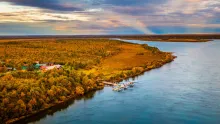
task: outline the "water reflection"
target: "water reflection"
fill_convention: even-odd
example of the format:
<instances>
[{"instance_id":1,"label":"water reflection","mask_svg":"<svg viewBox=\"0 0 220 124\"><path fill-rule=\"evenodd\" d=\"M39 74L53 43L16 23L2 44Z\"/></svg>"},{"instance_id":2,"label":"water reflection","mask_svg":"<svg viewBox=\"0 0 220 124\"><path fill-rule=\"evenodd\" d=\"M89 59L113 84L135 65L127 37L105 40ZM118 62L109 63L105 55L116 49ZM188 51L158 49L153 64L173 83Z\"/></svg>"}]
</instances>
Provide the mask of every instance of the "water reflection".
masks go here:
<instances>
[{"instance_id":1,"label":"water reflection","mask_svg":"<svg viewBox=\"0 0 220 124\"><path fill-rule=\"evenodd\" d=\"M40 114L37 114L32 117L21 120L17 122L18 124L22 123L23 124L31 122L34 123L38 121L43 118L47 117L48 116L53 116L54 114L54 113L58 112L62 112L66 110L67 108L68 110L68 107L75 103L75 101L79 100L83 100L85 102L91 99L96 95L94 94L101 92L101 91L92 91L86 94L82 97L78 97L74 99L76 100L72 99L71 99L61 104L57 105L56 106L51 108L52 109L46 110L45 111L38 113Z\"/></svg>"}]
</instances>

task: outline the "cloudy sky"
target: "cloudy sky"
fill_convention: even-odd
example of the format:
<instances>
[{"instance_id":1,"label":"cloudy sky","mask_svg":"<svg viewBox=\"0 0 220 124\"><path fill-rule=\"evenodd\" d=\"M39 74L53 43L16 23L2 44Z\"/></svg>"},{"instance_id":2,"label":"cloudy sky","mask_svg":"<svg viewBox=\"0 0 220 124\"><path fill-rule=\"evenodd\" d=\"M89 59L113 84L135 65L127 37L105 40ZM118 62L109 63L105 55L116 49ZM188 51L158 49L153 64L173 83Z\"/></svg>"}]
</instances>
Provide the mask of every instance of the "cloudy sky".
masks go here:
<instances>
[{"instance_id":1,"label":"cloudy sky","mask_svg":"<svg viewBox=\"0 0 220 124\"><path fill-rule=\"evenodd\" d=\"M220 33L220 0L0 0L0 35L68 35L91 34L154 34L177 33Z\"/></svg>"}]
</instances>

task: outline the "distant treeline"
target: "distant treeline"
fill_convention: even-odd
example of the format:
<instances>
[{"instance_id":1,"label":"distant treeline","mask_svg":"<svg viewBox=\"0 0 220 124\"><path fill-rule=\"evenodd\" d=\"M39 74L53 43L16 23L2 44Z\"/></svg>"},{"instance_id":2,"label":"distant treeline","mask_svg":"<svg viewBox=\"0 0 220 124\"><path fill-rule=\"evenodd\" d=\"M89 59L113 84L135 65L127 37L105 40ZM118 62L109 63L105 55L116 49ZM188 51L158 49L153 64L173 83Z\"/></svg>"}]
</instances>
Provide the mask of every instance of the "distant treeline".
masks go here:
<instances>
[{"instance_id":1,"label":"distant treeline","mask_svg":"<svg viewBox=\"0 0 220 124\"><path fill-rule=\"evenodd\" d=\"M27 39L44 38L59 38L63 39L70 38L130 38L128 39L133 38L153 38L170 39L185 39L183 38L190 39L220 39L220 34L165 34L161 35L36 35L18 36L0 36L0 39Z\"/></svg>"}]
</instances>

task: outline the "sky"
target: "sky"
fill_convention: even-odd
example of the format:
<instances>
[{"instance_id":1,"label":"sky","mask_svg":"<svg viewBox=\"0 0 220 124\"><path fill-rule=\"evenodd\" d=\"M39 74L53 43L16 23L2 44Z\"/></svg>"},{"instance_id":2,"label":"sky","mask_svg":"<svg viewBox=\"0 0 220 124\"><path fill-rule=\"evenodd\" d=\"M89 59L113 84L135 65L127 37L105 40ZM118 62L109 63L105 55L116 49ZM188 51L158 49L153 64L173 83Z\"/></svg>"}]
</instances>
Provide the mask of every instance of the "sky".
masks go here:
<instances>
[{"instance_id":1,"label":"sky","mask_svg":"<svg viewBox=\"0 0 220 124\"><path fill-rule=\"evenodd\" d=\"M220 0L0 0L0 35L88 35L111 34L174 34L197 33L220 33Z\"/></svg>"}]
</instances>

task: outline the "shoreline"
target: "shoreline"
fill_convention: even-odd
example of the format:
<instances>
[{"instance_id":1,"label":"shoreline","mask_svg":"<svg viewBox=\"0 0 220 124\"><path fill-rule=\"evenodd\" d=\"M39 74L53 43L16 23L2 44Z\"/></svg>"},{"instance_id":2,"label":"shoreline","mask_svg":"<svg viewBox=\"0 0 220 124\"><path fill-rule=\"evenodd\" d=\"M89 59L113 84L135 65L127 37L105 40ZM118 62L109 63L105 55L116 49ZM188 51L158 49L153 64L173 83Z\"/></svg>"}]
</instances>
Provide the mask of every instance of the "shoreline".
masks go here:
<instances>
[{"instance_id":1,"label":"shoreline","mask_svg":"<svg viewBox=\"0 0 220 124\"><path fill-rule=\"evenodd\" d=\"M63 101L61 101L58 103L54 103L54 104L49 106L49 107L42 109L38 111L36 111L28 115L17 118L11 119L7 121L6 120L6 124L9 124L18 123L25 120L25 119L34 117L35 116L50 110L51 109L64 104L68 103L69 101L76 100L76 98L81 97L82 97L88 93L93 92L91 91L90 91L86 93L82 96L67 96L67 100ZM151 70L159 68L165 65L174 61L177 57L178 56L173 56L173 59L170 61L165 62L161 64L157 64L157 66L153 68L147 68L145 69L141 72L125 78L119 79L116 80L115 83L119 83L124 80L128 80L127 79L136 77L145 73L146 72L151 71ZM100 90L104 90L103 89L105 86L103 83L104 87L96 90L92 90L96 92ZM113 81L111 80L106 80L109 81Z\"/></svg>"},{"instance_id":2,"label":"shoreline","mask_svg":"<svg viewBox=\"0 0 220 124\"><path fill-rule=\"evenodd\" d=\"M105 80L108 82L113 82L111 81L115 82L116 84L122 82L120 81L126 80L130 78L133 78L141 75L145 73L146 72L150 71L154 69L157 69L165 65L174 61L177 57L178 56L173 56L173 59L170 61L164 62L161 64L160 62L160 64L157 62L156 61L157 65L155 67L151 68L146 68L142 71L138 73L128 77L123 78L116 80L113 81L114 80Z\"/></svg>"},{"instance_id":3,"label":"shoreline","mask_svg":"<svg viewBox=\"0 0 220 124\"><path fill-rule=\"evenodd\" d=\"M210 42L214 40L210 39L157 39L143 38L125 38L125 40L138 40L143 41L158 42L186 42L190 43L190 42L194 43L205 42Z\"/></svg>"},{"instance_id":4,"label":"shoreline","mask_svg":"<svg viewBox=\"0 0 220 124\"><path fill-rule=\"evenodd\" d=\"M67 96L67 99L64 101L59 101L58 103L54 103L54 104L49 106L46 108L42 109L38 111L34 111L34 112L25 116L22 116L17 118L11 119L5 122L5 124L11 124L18 123L24 121L28 118L33 118L33 117L42 113L44 113L48 111L53 108L64 105L69 102L76 100L78 99L76 98L80 98L83 97L91 92L96 92L103 89L104 87L96 90L94 90L90 91L81 96L71 95L72 96Z\"/></svg>"}]
</instances>

